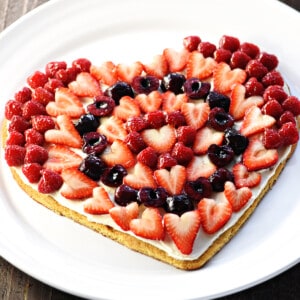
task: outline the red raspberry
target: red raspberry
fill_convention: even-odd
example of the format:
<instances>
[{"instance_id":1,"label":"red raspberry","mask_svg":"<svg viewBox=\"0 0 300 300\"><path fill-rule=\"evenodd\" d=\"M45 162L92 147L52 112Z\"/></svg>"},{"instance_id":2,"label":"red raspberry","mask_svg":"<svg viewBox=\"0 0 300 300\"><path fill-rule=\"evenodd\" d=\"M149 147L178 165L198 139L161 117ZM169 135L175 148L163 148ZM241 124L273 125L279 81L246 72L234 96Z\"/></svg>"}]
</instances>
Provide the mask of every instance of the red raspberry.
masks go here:
<instances>
[{"instance_id":1,"label":"red raspberry","mask_svg":"<svg viewBox=\"0 0 300 300\"><path fill-rule=\"evenodd\" d=\"M153 169L155 169L157 164L158 158L158 156L154 149L150 147L148 147L144 149L137 155L137 161L143 164L148 166Z\"/></svg>"},{"instance_id":2,"label":"red raspberry","mask_svg":"<svg viewBox=\"0 0 300 300\"><path fill-rule=\"evenodd\" d=\"M191 126L182 126L177 129L177 138L178 142L182 142L184 145L188 146L192 146L194 142L196 134L196 130Z\"/></svg>"},{"instance_id":3,"label":"red raspberry","mask_svg":"<svg viewBox=\"0 0 300 300\"><path fill-rule=\"evenodd\" d=\"M5 149L5 159L6 161L9 166L19 166L23 164L24 162L25 157L26 153L26 149L24 147L17 145L7 145Z\"/></svg>"},{"instance_id":4,"label":"red raspberry","mask_svg":"<svg viewBox=\"0 0 300 300\"><path fill-rule=\"evenodd\" d=\"M75 67L78 71L79 72L89 72L91 65L91 61L85 58L79 58L75 60L72 63L72 67Z\"/></svg>"},{"instance_id":5,"label":"red raspberry","mask_svg":"<svg viewBox=\"0 0 300 300\"><path fill-rule=\"evenodd\" d=\"M266 149L275 149L279 148L282 144L282 140L280 135L278 131L274 129L269 128L264 130L262 141Z\"/></svg>"},{"instance_id":6,"label":"red raspberry","mask_svg":"<svg viewBox=\"0 0 300 300\"><path fill-rule=\"evenodd\" d=\"M62 61L54 61L49 63L48 62L45 68L45 72L48 77L51 78L55 77L56 72L61 69L66 69L67 67L67 66L66 62Z\"/></svg>"},{"instance_id":7,"label":"red raspberry","mask_svg":"<svg viewBox=\"0 0 300 300\"><path fill-rule=\"evenodd\" d=\"M75 80L78 73L78 69L75 67L70 67L65 70L63 69L58 70L55 75L55 78L61 81L64 85L68 85L71 82Z\"/></svg>"},{"instance_id":8,"label":"red raspberry","mask_svg":"<svg viewBox=\"0 0 300 300\"><path fill-rule=\"evenodd\" d=\"M148 127L155 128L157 129L165 125L166 124L165 115L163 111L156 111L154 112L150 112L145 115L145 120L147 124Z\"/></svg>"},{"instance_id":9,"label":"red raspberry","mask_svg":"<svg viewBox=\"0 0 300 300\"><path fill-rule=\"evenodd\" d=\"M203 55L205 58L208 57L213 57L214 55L215 50L216 52L216 46L213 44L209 42L200 42L198 46L198 51L203 54Z\"/></svg>"},{"instance_id":10,"label":"red raspberry","mask_svg":"<svg viewBox=\"0 0 300 300\"><path fill-rule=\"evenodd\" d=\"M40 180L38 183L38 191L41 193L47 194L48 193L52 193L58 190L59 190L63 183L63 179L62 178L59 174L51 170L45 169L41 171L42 175Z\"/></svg>"},{"instance_id":11,"label":"red raspberry","mask_svg":"<svg viewBox=\"0 0 300 300\"><path fill-rule=\"evenodd\" d=\"M277 119L282 115L283 111L283 109L279 102L275 100L271 100L267 102L266 102L262 108L262 112L265 114L269 115Z\"/></svg>"},{"instance_id":12,"label":"red raspberry","mask_svg":"<svg viewBox=\"0 0 300 300\"><path fill-rule=\"evenodd\" d=\"M25 142L25 139L23 134L19 132L15 131L11 131L9 134L8 139L7 137L6 144L9 145L15 145L24 146Z\"/></svg>"},{"instance_id":13,"label":"red raspberry","mask_svg":"<svg viewBox=\"0 0 300 300\"><path fill-rule=\"evenodd\" d=\"M160 169L169 169L174 166L177 165L177 160L173 157L172 157L170 153L164 153L159 155L157 163L157 168Z\"/></svg>"},{"instance_id":14,"label":"red raspberry","mask_svg":"<svg viewBox=\"0 0 300 300\"><path fill-rule=\"evenodd\" d=\"M32 122L32 126L33 128L41 133L43 133L47 131L47 130L54 129L55 127L55 123L53 119L49 116L45 115L35 115L37 116L33 116L31 122Z\"/></svg>"},{"instance_id":15,"label":"red raspberry","mask_svg":"<svg viewBox=\"0 0 300 300\"><path fill-rule=\"evenodd\" d=\"M22 171L23 173L26 177L30 183L36 183L40 180L41 176L41 173L42 167L40 164L36 163L27 163L22 166Z\"/></svg>"},{"instance_id":16,"label":"red raspberry","mask_svg":"<svg viewBox=\"0 0 300 300\"><path fill-rule=\"evenodd\" d=\"M14 100L9 100L5 105L5 115L6 119L11 120L11 119L14 115L18 115L21 116L22 114L22 103L18 101Z\"/></svg>"},{"instance_id":17,"label":"red raspberry","mask_svg":"<svg viewBox=\"0 0 300 300\"><path fill-rule=\"evenodd\" d=\"M288 111L285 111L280 117L278 121L277 120L277 125L279 128L283 126L283 124L290 122L291 122L295 124L296 124L296 121L294 116L292 112Z\"/></svg>"},{"instance_id":18,"label":"red raspberry","mask_svg":"<svg viewBox=\"0 0 300 300\"><path fill-rule=\"evenodd\" d=\"M187 165L192 159L194 155L193 150L182 143L181 142L177 142L174 146L171 153L171 156L176 159L178 164L185 165Z\"/></svg>"},{"instance_id":19,"label":"red raspberry","mask_svg":"<svg viewBox=\"0 0 300 300\"><path fill-rule=\"evenodd\" d=\"M134 132L130 132L126 137L124 141L132 152L134 153L138 153L146 147L146 145L140 133L133 131Z\"/></svg>"},{"instance_id":20,"label":"red raspberry","mask_svg":"<svg viewBox=\"0 0 300 300\"><path fill-rule=\"evenodd\" d=\"M168 113L166 117L166 121L167 123L175 128L186 125L186 121L184 115L179 111L175 111Z\"/></svg>"},{"instance_id":21,"label":"red raspberry","mask_svg":"<svg viewBox=\"0 0 300 300\"><path fill-rule=\"evenodd\" d=\"M30 120L32 116L39 115L44 115L46 114L46 110L44 106L40 103L36 101L30 100L24 104L23 109L22 115L26 120Z\"/></svg>"},{"instance_id":22,"label":"red raspberry","mask_svg":"<svg viewBox=\"0 0 300 300\"><path fill-rule=\"evenodd\" d=\"M50 92L54 94L57 88L62 87L64 87L64 85L62 81L58 79L54 78L50 78L46 84L44 86L45 89Z\"/></svg>"},{"instance_id":23,"label":"red raspberry","mask_svg":"<svg viewBox=\"0 0 300 300\"><path fill-rule=\"evenodd\" d=\"M39 87L35 89L32 94L32 100L40 103L45 106L51 101L54 101L54 94L50 92L46 89L42 87Z\"/></svg>"},{"instance_id":24,"label":"red raspberry","mask_svg":"<svg viewBox=\"0 0 300 300\"><path fill-rule=\"evenodd\" d=\"M223 35L220 40L219 43L219 47L225 49L229 50L229 51L233 52L239 49L240 45L240 40L235 37Z\"/></svg>"},{"instance_id":25,"label":"red raspberry","mask_svg":"<svg viewBox=\"0 0 300 300\"><path fill-rule=\"evenodd\" d=\"M9 132L16 131L22 133L27 129L31 127L30 123L24 118L21 116L16 115L11 118L8 129Z\"/></svg>"},{"instance_id":26,"label":"red raspberry","mask_svg":"<svg viewBox=\"0 0 300 300\"><path fill-rule=\"evenodd\" d=\"M276 85L271 85L266 88L264 93L263 96L265 102L269 101L270 100L276 100L280 103L282 103L288 96L286 92L284 90L282 86Z\"/></svg>"},{"instance_id":27,"label":"red raspberry","mask_svg":"<svg viewBox=\"0 0 300 300\"><path fill-rule=\"evenodd\" d=\"M293 116L298 116L300 113L300 102L298 98L294 96L289 96L288 98L283 101L282 106L285 111L290 111L295 115Z\"/></svg>"},{"instance_id":28,"label":"red raspberry","mask_svg":"<svg viewBox=\"0 0 300 300\"><path fill-rule=\"evenodd\" d=\"M268 70L262 63L257 60L253 59L255 60L250 60L247 65L245 69L249 77L255 77L259 80L263 78L268 72Z\"/></svg>"},{"instance_id":29,"label":"red raspberry","mask_svg":"<svg viewBox=\"0 0 300 300\"><path fill-rule=\"evenodd\" d=\"M188 36L183 39L183 45L187 50L191 52L197 50L198 46L201 41L201 38L199 36L195 36L196 35L192 36Z\"/></svg>"},{"instance_id":30,"label":"red raspberry","mask_svg":"<svg viewBox=\"0 0 300 300\"><path fill-rule=\"evenodd\" d=\"M261 52L258 57L257 59L270 71L274 70L278 65L278 59L275 55L264 52Z\"/></svg>"},{"instance_id":31,"label":"red raspberry","mask_svg":"<svg viewBox=\"0 0 300 300\"><path fill-rule=\"evenodd\" d=\"M284 81L281 75L278 71L272 70L274 71L272 71L268 73L262 78L262 82L265 87L267 87L271 85L277 85L282 86L284 85Z\"/></svg>"},{"instance_id":32,"label":"red raspberry","mask_svg":"<svg viewBox=\"0 0 300 300\"><path fill-rule=\"evenodd\" d=\"M29 144L26 149L26 153L24 161L26 163L38 163L42 165L48 158L48 151L44 148L38 145L33 144Z\"/></svg>"},{"instance_id":33,"label":"red raspberry","mask_svg":"<svg viewBox=\"0 0 300 300\"><path fill-rule=\"evenodd\" d=\"M256 79L258 78L252 77L245 83L246 93L246 97L257 96L262 96L264 92L264 87L261 82L260 82Z\"/></svg>"},{"instance_id":34,"label":"red raspberry","mask_svg":"<svg viewBox=\"0 0 300 300\"><path fill-rule=\"evenodd\" d=\"M31 127L24 132L26 144L26 146L30 144L43 145L44 141L44 135L39 132Z\"/></svg>"},{"instance_id":35,"label":"red raspberry","mask_svg":"<svg viewBox=\"0 0 300 300\"><path fill-rule=\"evenodd\" d=\"M31 100L31 98L32 92L30 88L26 87L24 87L24 88L16 93L15 94L15 100L20 102L23 103L27 102L27 101Z\"/></svg>"},{"instance_id":36,"label":"red raspberry","mask_svg":"<svg viewBox=\"0 0 300 300\"><path fill-rule=\"evenodd\" d=\"M44 73L40 71L35 71L32 75L27 78L27 82L31 88L35 89L35 88L39 87L43 87L46 83L48 80L48 76Z\"/></svg>"},{"instance_id":37,"label":"red raspberry","mask_svg":"<svg viewBox=\"0 0 300 300\"><path fill-rule=\"evenodd\" d=\"M297 143L299 139L299 135L298 130L295 123L289 122L288 123L284 123L278 132L282 140L283 145L291 145Z\"/></svg>"},{"instance_id":38,"label":"red raspberry","mask_svg":"<svg viewBox=\"0 0 300 300\"><path fill-rule=\"evenodd\" d=\"M231 51L230 51L226 49L221 48L217 49L214 53L214 59L217 61L215 62L221 63L219 62L224 62L229 64L230 63L231 55L232 55Z\"/></svg>"},{"instance_id":39,"label":"red raspberry","mask_svg":"<svg viewBox=\"0 0 300 300\"><path fill-rule=\"evenodd\" d=\"M139 132L143 130L147 127L147 122L141 117L136 117L135 116L128 118L128 119L126 123L126 127L127 131L132 132L130 131L135 131Z\"/></svg>"},{"instance_id":40,"label":"red raspberry","mask_svg":"<svg viewBox=\"0 0 300 300\"><path fill-rule=\"evenodd\" d=\"M231 58L230 63L231 68L233 69L237 68L244 69L246 68L246 66L251 59L248 55L241 51L236 51L232 54Z\"/></svg>"},{"instance_id":41,"label":"red raspberry","mask_svg":"<svg viewBox=\"0 0 300 300\"><path fill-rule=\"evenodd\" d=\"M245 42L240 45L240 50L245 53L250 57L253 59L256 58L260 51L259 47L256 45L251 43Z\"/></svg>"}]
</instances>

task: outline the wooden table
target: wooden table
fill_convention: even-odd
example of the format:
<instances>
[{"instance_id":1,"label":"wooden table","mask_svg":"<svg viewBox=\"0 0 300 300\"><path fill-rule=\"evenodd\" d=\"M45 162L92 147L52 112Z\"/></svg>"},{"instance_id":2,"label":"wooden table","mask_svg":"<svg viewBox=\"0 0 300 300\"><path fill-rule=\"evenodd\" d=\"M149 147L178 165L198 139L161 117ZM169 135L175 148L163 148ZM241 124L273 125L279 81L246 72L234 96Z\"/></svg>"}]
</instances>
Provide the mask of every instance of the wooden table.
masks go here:
<instances>
[{"instance_id":1,"label":"wooden table","mask_svg":"<svg viewBox=\"0 0 300 300\"><path fill-rule=\"evenodd\" d=\"M19 270L2 258L0 256L0 300L17 300L21 299L36 300L53 300L57 299L64 300L75 300L80 298L67 294L51 287L31 277ZM259 299L275 299L292 300L300 299L300 263L289 270L274 278L264 283L233 295L224 297L221 299L228 300ZM48 0L0 0L0 32L27 12L47 1ZM281 0L299 11L300 11L300 0Z\"/></svg>"}]
</instances>

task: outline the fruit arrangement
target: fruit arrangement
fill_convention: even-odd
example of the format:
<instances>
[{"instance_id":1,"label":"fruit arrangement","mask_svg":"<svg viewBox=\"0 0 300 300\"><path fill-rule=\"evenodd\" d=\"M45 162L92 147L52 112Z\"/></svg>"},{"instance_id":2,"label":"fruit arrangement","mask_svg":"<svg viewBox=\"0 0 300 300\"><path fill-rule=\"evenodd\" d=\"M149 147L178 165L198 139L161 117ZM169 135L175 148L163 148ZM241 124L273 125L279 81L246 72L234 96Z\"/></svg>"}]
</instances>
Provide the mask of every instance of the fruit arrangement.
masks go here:
<instances>
[{"instance_id":1,"label":"fruit arrangement","mask_svg":"<svg viewBox=\"0 0 300 300\"><path fill-rule=\"evenodd\" d=\"M27 78L28 86L23 87L5 106L5 117L8 121L8 132L5 148L5 158L9 166L19 168L30 184L36 185L38 192L45 194L59 193L65 199L83 202L83 213L97 215L108 214L118 227L139 237L152 240L164 240L168 234L182 254L189 255L193 250L194 242L200 228L207 234L214 234L226 224L233 214L243 209L250 200L255 198L253 188L258 187L264 174L277 164L283 151L298 142L297 117L300 113L300 101L294 96L289 95L282 76L277 69L279 59L274 55L261 51L257 45L247 42L241 43L237 38L223 35L217 46L196 36L184 37L182 50L166 48L149 63L135 62L131 64L105 62L98 67L85 58L75 59L69 67L65 61L54 61L47 64L44 71L36 71Z\"/></svg>"}]
</instances>

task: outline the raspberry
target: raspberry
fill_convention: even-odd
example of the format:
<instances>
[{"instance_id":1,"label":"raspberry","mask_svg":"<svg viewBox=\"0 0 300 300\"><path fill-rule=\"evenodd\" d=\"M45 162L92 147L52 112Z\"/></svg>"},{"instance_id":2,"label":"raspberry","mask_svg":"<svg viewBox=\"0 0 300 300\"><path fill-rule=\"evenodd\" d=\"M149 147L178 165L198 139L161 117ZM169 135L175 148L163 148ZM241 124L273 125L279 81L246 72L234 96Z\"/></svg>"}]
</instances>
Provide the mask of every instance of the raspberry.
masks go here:
<instances>
[{"instance_id":1,"label":"raspberry","mask_svg":"<svg viewBox=\"0 0 300 300\"><path fill-rule=\"evenodd\" d=\"M230 51L226 49L221 48L217 49L214 53L214 59L217 61L215 62L221 63L219 62L224 62L229 64L230 63L231 55L232 55L231 51Z\"/></svg>"},{"instance_id":2,"label":"raspberry","mask_svg":"<svg viewBox=\"0 0 300 300\"><path fill-rule=\"evenodd\" d=\"M223 35L220 40L219 43L219 47L225 49L229 50L229 51L233 52L239 49L240 45L240 43L239 39L235 38L235 37Z\"/></svg>"},{"instance_id":3,"label":"raspberry","mask_svg":"<svg viewBox=\"0 0 300 300\"><path fill-rule=\"evenodd\" d=\"M275 55L264 52L261 52L258 57L257 59L270 71L274 70L278 65L278 60L276 56Z\"/></svg>"},{"instance_id":4,"label":"raspberry","mask_svg":"<svg viewBox=\"0 0 300 300\"><path fill-rule=\"evenodd\" d=\"M38 145L33 144L29 144L26 149L26 153L24 161L26 163L38 163L42 165L48 158L48 151L44 148Z\"/></svg>"},{"instance_id":5,"label":"raspberry","mask_svg":"<svg viewBox=\"0 0 300 300\"><path fill-rule=\"evenodd\" d=\"M266 149L275 149L279 148L282 144L282 140L280 135L278 131L274 129L269 128L264 130L262 141Z\"/></svg>"},{"instance_id":6,"label":"raspberry","mask_svg":"<svg viewBox=\"0 0 300 300\"><path fill-rule=\"evenodd\" d=\"M55 127L55 123L53 119L49 116L45 115L35 115L37 116L33 116L31 122L32 122L32 126L33 128L41 133L43 133L47 131L47 130L54 129Z\"/></svg>"},{"instance_id":7,"label":"raspberry","mask_svg":"<svg viewBox=\"0 0 300 300\"><path fill-rule=\"evenodd\" d=\"M39 87L43 87L46 83L48 80L48 76L44 73L40 71L35 71L32 75L27 78L27 82L31 88L35 89L35 88Z\"/></svg>"},{"instance_id":8,"label":"raspberry","mask_svg":"<svg viewBox=\"0 0 300 300\"><path fill-rule=\"evenodd\" d=\"M26 177L30 183L36 183L40 180L41 176L41 173L42 167L40 164L36 163L27 163L22 166L22 171L23 173Z\"/></svg>"},{"instance_id":9,"label":"raspberry","mask_svg":"<svg viewBox=\"0 0 300 300\"><path fill-rule=\"evenodd\" d=\"M241 51L235 51L232 55L230 61L230 65L232 69L236 68L245 69L246 67L246 66L251 59L247 54Z\"/></svg>"},{"instance_id":10,"label":"raspberry","mask_svg":"<svg viewBox=\"0 0 300 300\"><path fill-rule=\"evenodd\" d=\"M244 52L245 53L250 57L253 59L259 54L260 50L258 46L254 44L246 42L240 45L240 51Z\"/></svg>"},{"instance_id":11,"label":"raspberry","mask_svg":"<svg viewBox=\"0 0 300 300\"><path fill-rule=\"evenodd\" d=\"M165 116L163 112L164 111L157 111L153 112L150 112L145 115L145 120L147 124L149 127L158 129L159 128L166 124Z\"/></svg>"},{"instance_id":12,"label":"raspberry","mask_svg":"<svg viewBox=\"0 0 300 300\"><path fill-rule=\"evenodd\" d=\"M179 111L174 111L167 114L166 119L166 121L167 123L175 128L186 125L186 121L184 115Z\"/></svg>"},{"instance_id":13,"label":"raspberry","mask_svg":"<svg viewBox=\"0 0 300 300\"><path fill-rule=\"evenodd\" d=\"M262 108L262 112L265 114L267 114L275 118L276 119L278 119L281 115L283 113L283 109L279 102L275 100L271 100L267 102L266 102Z\"/></svg>"},{"instance_id":14,"label":"raspberry","mask_svg":"<svg viewBox=\"0 0 300 300\"><path fill-rule=\"evenodd\" d=\"M14 100L9 100L5 105L5 115L6 119L11 120L11 119L14 115L18 115L21 116L22 114L22 103L18 101Z\"/></svg>"},{"instance_id":15,"label":"raspberry","mask_svg":"<svg viewBox=\"0 0 300 300\"><path fill-rule=\"evenodd\" d=\"M56 191L62 186L63 182L63 180L61 176L57 173L53 171L46 169L45 169L41 171L42 175L40 180L38 183L38 191L41 193L52 193Z\"/></svg>"},{"instance_id":16,"label":"raspberry","mask_svg":"<svg viewBox=\"0 0 300 300\"><path fill-rule=\"evenodd\" d=\"M153 169L155 169L157 164L158 158L158 156L154 149L150 147L148 147L144 149L137 155L137 161L143 164L148 166Z\"/></svg>"},{"instance_id":17,"label":"raspberry","mask_svg":"<svg viewBox=\"0 0 300 300\"><path fill-rule=\"evenodd\" d=\"M126 137L124 141L132 152L134 153L138 153L145 148L146 148L146 145L140 133L133 131L134 132L130 132Z\"/></svg>"},{"instance_id":18,"label":"raspberry","mask_svg":"<svg viewBox=\"0 0 300 300\"><path fill-rule=\"evenodd\" d=\"M72 67L76 68L78 71L79 72L89 72L91 66L91 62L88 59L84 58L79 58L75 60L72 63Z\"/></svg>"},{"instance_id":19,"label":"raspberry","mask_svg":"<svg viewBox=\"0 0 300 300\"><path fill-rule=\"evenodd\" d=\"M298 98L294 96L289 96L288 98L283 101L282 106L285 111L289 111L293 113L295 115L293 116L298 116L300 113L300 102Z\"/></svg>"},{"instance_id":20,"label":"raspberry","mask_svg":"<svg viewBox=\"0 0 300 300\"><path fill-rule=\"evenodd\" d=\"M54 101L54 94L50 92L46 89L42 87L39 87L35 89L32 94L32 100L33 100L40 103L45 106L51 101Z\"/></svg>"},{"instance_id":21,"label":"raspberry","mask_svg":"<svg viewBox=\"0 0 300 300\"><path fill-rule=\"evenodd\" d=\"M182 142L184 145L188 146L192 146L194 142L196 134L196 129L191 126L182 126L177 129L177 138L178 142Z\"/></svg>"},{"instance_id":22,"label":"raspberry","mask_svg":"<svg viewBox=\"0 0 300 300\"><path fill-rule=\"evenodd\" d=\"M7 137L6 144L9 145L15 145L24 146L25 142L25 139L23 134L19 132L15 131L11 131L9 134L8 139Z\"/></svg>"},{"instance_id":23,"label":"raspberry","mask_svg":"<svg viewBox=\"0 0 300 300\"><path fill-rule=\"evenodd\" d=\"M44 135L39 132L31 127L24 132L26 144L26 146L30 144L43 145L44 141Z\"/></svg>"},{"instance_id":24,"label":"raspberry","mask_svg":"<svg viewBox=\"0 0 300 300\"><path fill-rule=\"evenodd\" d=\"M250 60L247 65L245 69L249 77L255 77L259 80L263 78L268 72L268 70L262 63L257 60Z\"/></svg>"},{"instance_id":25,"label":"raspberry","mask_svg":"<svg viewBox=\"0 0 300 300\"><path fill-rule=\"evenodd\" d=\"M5 159L6 161L9 166L19 166L23 164L24 162L25 157L26 153L26 149L24 147L17 145L7 145L5 149Z\"/></svg>"},{"instance_id":26,"label":"raspberry","mask_svg":"<svg viewBox=\"0 0 300 300\"><path fill-rule=\"evenodd\" d=\"M26 119L21 116L16 115L11 118L8 129L9 132L14 131L16 131L22 133L27 129L30 128L30 124Z\"/></svg>"},{"instance_id":27,"label":"raspberry","mask_svg":"<svg viewBox=\"0 0 300 300\"><path fill-rule=\"evenodd\" d=\"M262 82L265 87L267 87L271 85L277 85L282 86L284 85L284 81L281 75L278 71L272 71L268 73L262 78Z\"/></svg>"},{"instance_id":28,"label":"raspberry","mask_svg":"<svg viewBox=\"0 0 300 300\"><path fill-rule=\"evenodd\" d=\"M188 36L183 39L183 45L187 50L191 52L197 50L198 46L201 41L201 38L199 36L195 36L196 35L192 36Z\"/></svg>"},{"instance_id":29,"label":"raspberry","mask_svg":"<svg viewBox=\"0 0 300 300\"><path fill-rule=\"evenodd\" d=\"M31 100L31 98L32 92L30 88L26 87L24 87L24 88L16 93L15 94L15 100L20 102L23 103L27 102L27 101Z\"/></svg>"},{"instance_id":30,"label":"raspberry","mask_svg":"<svg viewBox=\"0 0 300 300\"><path fill-rule=\"evenodd\" d=\"M26 120L30 120L32 116L39 115L44 115L46 114L46 110L44 106L40 103L36 101L30 100L24 104L23 109L22 115Z\"/></svg>"},{"instance_id":31,"label":"raspberry","mask_svg":"<svg viewBox=\"0 0 300 300\"><path fill-rule=\"evenodd\" d=\"M198 51L203 54L203 55L205 58L208 57L213 57L214 55L215 50L216 52L216 46L213 44L209 42L200 42L198 46Z\"/></svg>"},{"instance_id":32,"label":"raspberry","mask_svg":"<svg viewBox=\"0 0 300 300\"><path fill-rule=\"evenodd\" d=\"M63 87L64 85L62 81L58 79L54 78L50 78L46 84L44 86L45 89L50 92L54 94L56 89L60 87Z\"/></svg>"},{"instance_id":33,"label":"raspberry","mask_svg":"<svg viewBox=\"0 0 300 300\"><path fill-rule=\"evenodd\" d=\"M298 130L295 123L290 122L286 122L288 123L284 123L278 132L282 140L283 145L291 145L297 143L299 139L299 135Z\"/></svg>"},{"instance_id":34,"label":"raspberry","mask_svg":"<svg viewBox=\"0 0 300 300\"><path fill-rule=\"evenodd\" d=\"M48 77L51 78L55 77L56 72L61 69L65 69L64 70L68 67L67 66L66 62L62 61L54 61L47 63L47 64L45 68L45 72Z\"/></svg>"},{"instance_id":35,"label":"raspberry","mask_svg":"<svg viewBox=\"0 0 300 300\"><path fill-rule=\"evenodd\" d=\"M269 101L270 100L276 100L280 103L282 103L288 96L286 92L284 90L282 86L276 85L271 85L266 88L264 93L263 96L265 102Z\"/></svg>"},{"instance_id":36,"label":"raspberry","mask_svg":"<svg viewBox=\"0 0 300 300\"><path fill-rule=\"evenodd\" d=\"M246 93L246 97L257 96L262 96L264 92L264 87L261 82L260 82L256 79L258 78L252 77L245 83Z\"/></svg>"},{"instance_id":37,"label":"raspberry","mask_svg":"<svg viewBox=\"0 0 300 300\"><path fill-rule=\"evenodd\" d=\"M170 153L164 153L160 155L159 155L157 164L157 168L160 169L169 169L177 164L177 160L173 157L172 157Z\"/></svg>"},{"instance_id":38,"label":"raspberry","mask_svg":"<svg viewBox=\"0 0 300 300\"><path fill-rule=\"evenodd\" d=\"M71 67L64 70L65 69L62 69L58 70L55 75L55 78L61 81L64 85L68 85L70 82L75 80L78 73L78 69L75 67Z\"/></svg>"},{"instance_id":39,"label":"raspberry","mask_svg":"<svg viewBox=\"0 0 300 300\"><path fill-rule=\"evenodd\" d=\"M181 142L177 142L174 146L171 153L171 156L176 159L178 164L185 165L186 165L190 162L194 155L193 150L182 143Z\"/></svg>"},{"instance_id":40,"label":"raspberry","mask_svg":"<svg viewBox=\"0 0 300 300\"><path fill-rule=\"evenodd\" d=\"M277 125L279 128L283 126L282 125L286 123L291 122L295 124L296 124L296 121L294 116L292 112L288 111L285 111L280 117L278 121L277 120Z\"/></svg>"},{"instance_id":41,"label":"raspberry","mask_svg":"<svg viewBox=\"0 0 300 300\"><path fill-rule=\"evenodd\" d=\"M147 127L147 122L141 117L136 117L135 116L128 118L128 119L126 123L126 127L127 131L132 132L130 131L135 131L139 132L143 130Z\"/></svg>"}]
</instances>

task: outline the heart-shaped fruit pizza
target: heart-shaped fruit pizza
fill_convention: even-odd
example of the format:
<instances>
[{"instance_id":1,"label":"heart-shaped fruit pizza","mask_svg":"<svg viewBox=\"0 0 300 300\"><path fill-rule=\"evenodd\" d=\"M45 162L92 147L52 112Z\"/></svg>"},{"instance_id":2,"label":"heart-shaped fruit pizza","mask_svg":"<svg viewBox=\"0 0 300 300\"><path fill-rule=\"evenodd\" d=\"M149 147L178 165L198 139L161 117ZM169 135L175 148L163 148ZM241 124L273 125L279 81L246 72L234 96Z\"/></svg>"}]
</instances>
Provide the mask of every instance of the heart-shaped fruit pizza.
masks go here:
<instances>
[{"instance_id":1,"label":"heart-shaped fruit pizza","mask_svg":"<svg viewBox=\"0 0 300 300\"><path fill-rule=\"evenodd\" d=\"M76 59L68 65L65 61L53 61L46 64L45 69L36 71L27 78L27 85L21 88L5 106L5 121L2 131L5 159L19 185L35 200L52 210L76 221L132 249L182 269L199 269L232 238L255 209L260 201L276 180L295 149L299 138L297 124L297 118L300 113L300 102L295 96L291 96L278 67L278 60L276 56L263 51L255 44L224 35L217 46L209 42L201 41L199 36L189 36L183 39L182 50L166 48L148 64L138 61L129 64L107 61L97 66L85 58Z\"/></svg>"}]
</instances>

